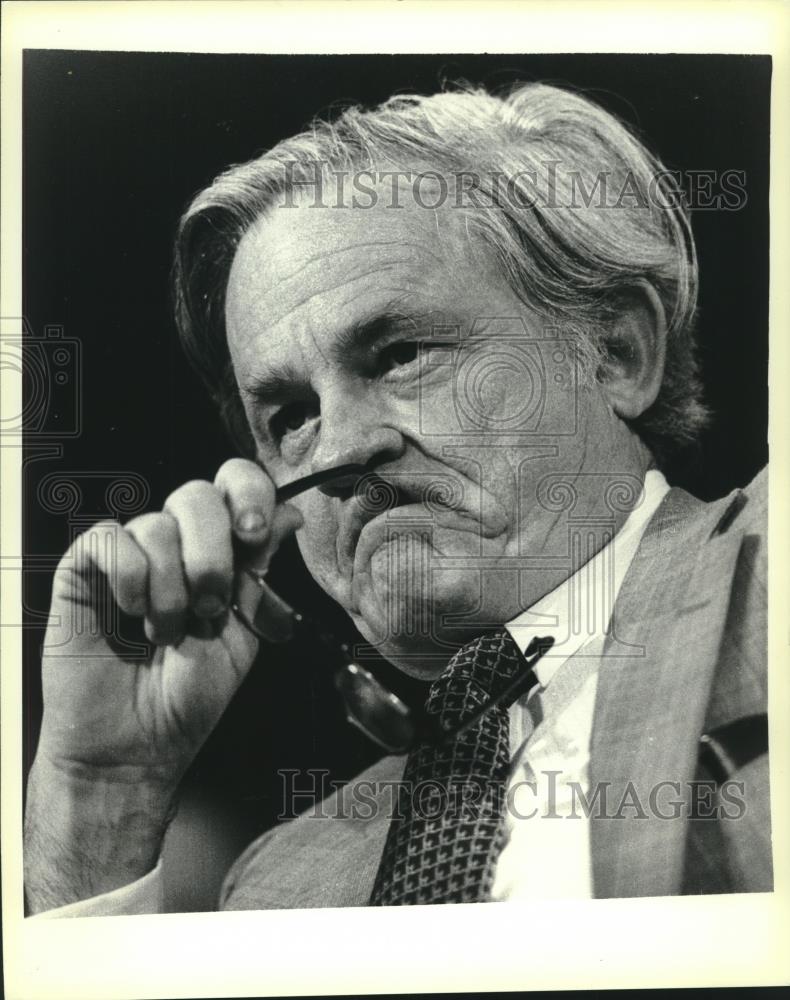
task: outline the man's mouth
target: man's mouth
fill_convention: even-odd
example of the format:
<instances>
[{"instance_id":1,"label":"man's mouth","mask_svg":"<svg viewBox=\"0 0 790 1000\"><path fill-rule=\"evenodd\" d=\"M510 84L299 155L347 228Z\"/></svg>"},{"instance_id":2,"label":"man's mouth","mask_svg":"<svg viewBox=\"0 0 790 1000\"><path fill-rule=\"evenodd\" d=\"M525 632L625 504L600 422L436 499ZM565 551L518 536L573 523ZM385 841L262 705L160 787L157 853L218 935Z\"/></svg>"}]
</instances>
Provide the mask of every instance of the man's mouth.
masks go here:
<instances>
[{"instance_id":1,"label":"man's mouth","mask_svg":"<svg viewBox=\"0 0 790 1000\"><path fill-rule=\"evenodd\" d=\"M415 491L408 488L403 481L403 477L384 478L380 474L373 472L364 475L359 479L354 489L354 498L359 507L361 514L375 516L405 505L419 502L419 497L415 496Z\"/></svg>"},{"instance_id":2,"label":"man's mouth","mask_svg":"<svg viewBox=\"0 0 790 1000\"><path fill-rule=\"evenodd\" d=\"M376 473L369 473L359 478L355 486L353 497L348 501L347 522L338 534L338 555L341 570L344 576L350 573L360 535L367 524L379 517L391 517L394 510L412 505L417 502L412 491L408 490L402 481L402 477L387 479Z\"/></svg>"},{"instance_id":3,"label":"man's mouth","mask_svg":"<svg viewBox=\"0 0 790 1000\"><path fill-rule=\"evenodd\" d=\"M480 490L472 484L465 484L449 471L426 475L404 473L367 473L356 482L353 497L348 501L347 516L338 536L338 561L342 574L348 578L360 554L357 550L364 530L366 538L366 550L370 545L374 548L385 541L390 533L402 535L419 524L423 529L426 524L439 525L477 534L486 534L482 524ZM470 488L477 496L469 497Z\"/></svg>"}]
</instances>

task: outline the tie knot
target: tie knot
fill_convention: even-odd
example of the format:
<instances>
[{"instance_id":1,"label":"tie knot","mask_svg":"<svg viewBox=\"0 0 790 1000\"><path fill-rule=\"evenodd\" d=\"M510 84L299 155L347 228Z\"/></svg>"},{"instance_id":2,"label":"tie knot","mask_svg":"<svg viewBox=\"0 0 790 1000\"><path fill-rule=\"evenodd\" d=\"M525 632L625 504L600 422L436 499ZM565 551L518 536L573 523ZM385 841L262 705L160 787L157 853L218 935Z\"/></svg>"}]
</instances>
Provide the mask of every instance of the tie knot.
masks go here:
<instances>
[{"instance_id":1,"label":"tie knot","mask_svg":"<svg viewBox=\"0 0 790 1000\"><path fill-rule=\"evenodd\" d=\"M519 649L505 628L478 638L465 645L454 654L444 671L432 684L426 704L426 713L437 717L443 726L458 725L484 705L489 698L503 690L516 675L524 662Z\"/></svg>"}]
</instances>

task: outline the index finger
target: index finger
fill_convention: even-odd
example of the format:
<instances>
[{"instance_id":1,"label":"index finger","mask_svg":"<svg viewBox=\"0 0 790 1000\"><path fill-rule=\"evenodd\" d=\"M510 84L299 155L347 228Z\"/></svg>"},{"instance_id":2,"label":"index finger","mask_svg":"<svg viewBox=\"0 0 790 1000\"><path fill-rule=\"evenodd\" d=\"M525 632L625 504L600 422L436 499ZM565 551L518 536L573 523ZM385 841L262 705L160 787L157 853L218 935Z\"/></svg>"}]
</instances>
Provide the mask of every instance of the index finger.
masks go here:
<instances>
[{"instance_id":1,"label":"index finger","mask_svg":"<svg viewBox=\"0 0 790 1000\"><path fill-rule=\"evenodd\" d=\"M233 458L223 464L215 476L214 484L223 496L230 511L234 533L240 540L250 544L259 544L264 541L272 524L276 501L274 484L269 476L254 462L241 458Z\"/></svg>"}]
</instances>

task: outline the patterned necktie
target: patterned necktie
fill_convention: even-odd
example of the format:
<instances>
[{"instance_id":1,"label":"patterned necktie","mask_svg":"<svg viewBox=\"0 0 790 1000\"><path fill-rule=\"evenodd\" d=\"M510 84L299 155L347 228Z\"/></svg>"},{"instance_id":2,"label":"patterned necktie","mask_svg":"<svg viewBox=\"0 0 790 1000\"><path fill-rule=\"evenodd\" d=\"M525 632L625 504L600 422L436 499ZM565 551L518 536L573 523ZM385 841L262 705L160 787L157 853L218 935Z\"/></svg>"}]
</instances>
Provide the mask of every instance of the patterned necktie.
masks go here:
<instances>
[{"instance_id":1,"label":"patterned necktie","mask_svg":"<svg viewBox=\"0 0 790 1000\"><path fill-rule=\"evenodd\" d=\"M496 860L505 842L502 820L510 757L508 709L504 704L487 712L479 721L458 735L437 744L422 741L409 755L399 791L398 810L392 820L369 904L373 905L397 905L483 901L490 897ZM430 689L425 711L444 730L454 729L508 685L524 667L525 660L509 634L503 630L475 640L459 650Z\"/></svg>"}]
</instances>

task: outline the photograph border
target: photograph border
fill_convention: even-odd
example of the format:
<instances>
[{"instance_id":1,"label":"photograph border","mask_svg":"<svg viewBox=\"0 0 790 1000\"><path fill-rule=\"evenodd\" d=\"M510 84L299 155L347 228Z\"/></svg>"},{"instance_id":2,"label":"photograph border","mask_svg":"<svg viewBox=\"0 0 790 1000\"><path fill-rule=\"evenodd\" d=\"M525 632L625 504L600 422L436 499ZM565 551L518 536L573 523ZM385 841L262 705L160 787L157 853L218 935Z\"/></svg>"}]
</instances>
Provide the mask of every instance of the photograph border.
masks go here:
<instances>
[{"instance_id":1,"label":"photograph border","mask_svg":"<svg viewBox=\"0 0 790 1000\"><path fill-rule=\"evenodd\" d=\"M274 911L46 920L22 918L21 629L2 628L2 880L6 995L10 997L154 997L298 995L617 987L780 985L790 981L790 960L784 950L790 923L790 814L787 789L790 752L790 663L787 628L790 535L785 514L790 496L790 469L784 428L790 427L790 348L790 295L785 278L790 266L790 204L786 180L790 173L790 8L782 2L687 3L521 2L253 2L245 3L5 3L2 10L2 264L0 318L21 317L21 68L24 48L283 53L448 52L713 52L765 54L773 56L771 184L769 575L769 660L771 783L775 878L774 893L707 897L557 901L490 906ZM21 448L2 442L2 502L1 553L21 553ZM2 574L0 622L21 620L21 570ZM21 374L3 372L4 411L21 412Z\"/></svg>"}]
</instances>

